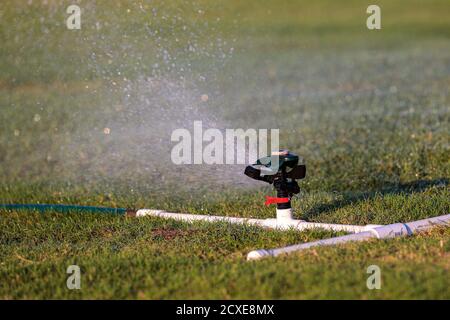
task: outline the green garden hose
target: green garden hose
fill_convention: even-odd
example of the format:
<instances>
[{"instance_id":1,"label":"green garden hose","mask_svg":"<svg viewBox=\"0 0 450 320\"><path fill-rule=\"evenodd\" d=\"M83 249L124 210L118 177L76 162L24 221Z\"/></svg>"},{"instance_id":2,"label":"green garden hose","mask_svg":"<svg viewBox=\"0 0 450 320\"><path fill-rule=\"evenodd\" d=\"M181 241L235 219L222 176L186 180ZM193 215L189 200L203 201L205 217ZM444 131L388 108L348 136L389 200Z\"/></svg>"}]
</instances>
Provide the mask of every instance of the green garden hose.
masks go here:
<instances>
[{"instance_id":1,"label":"green garden hose","mask_svg":"<svg viewBox=\"0 0 450 320\"><path fill-rule=\"evenodd\" d=\"M43 212L53 211L54 212L65 213L77 211L79 212L102 213L110 214L127 215L133 211L128 209L122 208L110 208L106 207L84 206L73 205L51 204L0 204L0 209L11 210L27 210Z\"/></svg>"}]
</instances>

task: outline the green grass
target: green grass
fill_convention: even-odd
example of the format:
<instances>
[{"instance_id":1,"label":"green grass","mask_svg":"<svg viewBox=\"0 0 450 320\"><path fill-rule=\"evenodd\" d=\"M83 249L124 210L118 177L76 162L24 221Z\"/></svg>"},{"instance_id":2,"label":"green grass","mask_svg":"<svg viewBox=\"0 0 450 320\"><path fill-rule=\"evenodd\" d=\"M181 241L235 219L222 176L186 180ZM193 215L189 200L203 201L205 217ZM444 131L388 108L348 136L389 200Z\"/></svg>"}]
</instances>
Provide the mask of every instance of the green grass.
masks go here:
<instances>
[{"instance_id":1,"label":"green grass","mask_svg":"<svg viewBox=\"0 0 450 320\"><path fill-rule=\"evenodd\" d=\"M329 232L285 233L225 225L200 225L189 226L175 222L152 219L121 219L84 215L74 215L65 218L57 215L40 216L31 214L13 214L9 220L2 222L2 243L7 244L3 253L2 278L8 278L0 284L4 298L153 298L215 298L219 299L238 298L246 299L279 298L439 298L447 298L450 241L448 228L407 239L398 239L310 250L293 256L251 263L245 261L245 254L252 249L262 247L271 247L332 236ZM65 268L72 264L80 265L82 272L82 289L78 291L68 291L65 286L66 277ZM373 263L379 265L382 271L382 290L369 291L366 287L366 268Z\"/></svg>"},{"instance_id":2,"label":"green grass","mask_svg":"<svg viewBox=\"0 0 450 320\"><path fill-rule=\"evenodd\" d=\"M163 209L181 212L262 218L274 216L274 208L263 207L264 195L273 191L257 184L249 186L240 166L221 170L204 166L177 168L170 164L170 131L179 126L191 129L193 120L202 119L205 127L215 122L219 128L279 128L281 144L305 157L309 175L301 182L302 194L294 202L297 217L311 221L357 224L385 224L447 214L450 210L449 92L450 58L450 20L447 1L378 1L382 11L382 31L368 31L365 26L367 2L355 1L296 1L150 2L129 1L114 5L109 1L82 1L82 31L67 31L64 26L66 2L48 1L48 5L4 0L0 9L0 203L53 203ZM338 235L326 231L279 232L241 226L197 224L192 225L150 218L136 219L112 216L0 211L0 299L46 298L231 299L396 299L449 299L450 229L438 229L412 237L313 249L291 255L251 263L244 261L248 251L311 241ZM82 267L81 291L66 289L66 268L73 263ZM382 290L367 290L367 266L377 264L382 272ZM172 58L168 62L160 55L164 48ZM201 103L199 96L208 93L208 103ZM112 128L110 136L103 133L104 127ZM146 77L157 79L156 84L147 82ZM190 43L196 51L187 50Z\"/></svg>"}]
</instances>

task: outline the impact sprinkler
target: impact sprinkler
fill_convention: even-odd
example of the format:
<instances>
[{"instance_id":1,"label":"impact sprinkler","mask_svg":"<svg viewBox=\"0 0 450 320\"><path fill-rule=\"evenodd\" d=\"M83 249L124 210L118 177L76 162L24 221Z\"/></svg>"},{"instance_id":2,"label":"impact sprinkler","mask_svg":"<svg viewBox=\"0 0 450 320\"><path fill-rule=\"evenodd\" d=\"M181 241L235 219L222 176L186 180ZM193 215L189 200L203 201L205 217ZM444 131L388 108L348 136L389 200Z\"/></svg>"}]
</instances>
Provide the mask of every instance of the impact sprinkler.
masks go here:
<instances>
[{"instance_id":1,"label":"impact sprinkler","mask_svg":"<svg viewBox=\"0 0 450 320\"><path fill-rule=\"evenodd\" d=\"M291 204L291 200L294 195L299 193L300 189L296 180L305 179L306 171L306 166L303 164L299 164L299 156L287 150L279 150L281 151L272 152L271 156L264 157L257 160L255 164L247 166L244 173L251 178L273 184L276 191L277 197L266 196L266 205L277 204L276 216L278 221L287 220L292 220L293 216Z\"/></svg>"}]
</instances>

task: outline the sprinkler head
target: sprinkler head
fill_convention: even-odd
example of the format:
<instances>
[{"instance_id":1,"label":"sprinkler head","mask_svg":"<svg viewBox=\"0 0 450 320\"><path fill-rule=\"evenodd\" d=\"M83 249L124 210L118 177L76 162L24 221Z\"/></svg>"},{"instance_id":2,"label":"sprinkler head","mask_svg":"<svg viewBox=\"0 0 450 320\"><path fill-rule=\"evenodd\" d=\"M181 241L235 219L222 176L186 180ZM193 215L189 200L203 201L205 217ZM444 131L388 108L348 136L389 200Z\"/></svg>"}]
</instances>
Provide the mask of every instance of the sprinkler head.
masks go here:
<instances>
[{"instance_id":1,"label":"sprinkler head","mask_svg":"<svg viewBox=\"0 0 450 320\"><path fill-rule=\"evenodd\" d=\"M303 164L298 164L299 160L299 156L287 150L281 150L276 152L272 152L272 155L258 159L255 164L250 165L246 167L244 174L254 179L267 182L271 184L278 180L283 179L287 180L288 179L292 180L305 178L306 172L306 166ZM276 157L278 157L278 162L276 158Z\"/></svg>"},{"instance_id":2,"label":"sprinkler head","mask_svg":"<svg viewBox=\"0 0 450 320\"><path fill-rule=\"evenodd\" d=\"M271 156L264 157L257 160L255 164L246 167L244 174L253 179L273 184L277 193L277 198L267 198L266 204L277 203L277 209L291 209L290 199L293 195L299 193L300 189L296 180L305 178L306 174L306 166L303 164L299 164L299 156L287 150L279 150L281 151L272 152Z\"/></svg>"}]
</instances>

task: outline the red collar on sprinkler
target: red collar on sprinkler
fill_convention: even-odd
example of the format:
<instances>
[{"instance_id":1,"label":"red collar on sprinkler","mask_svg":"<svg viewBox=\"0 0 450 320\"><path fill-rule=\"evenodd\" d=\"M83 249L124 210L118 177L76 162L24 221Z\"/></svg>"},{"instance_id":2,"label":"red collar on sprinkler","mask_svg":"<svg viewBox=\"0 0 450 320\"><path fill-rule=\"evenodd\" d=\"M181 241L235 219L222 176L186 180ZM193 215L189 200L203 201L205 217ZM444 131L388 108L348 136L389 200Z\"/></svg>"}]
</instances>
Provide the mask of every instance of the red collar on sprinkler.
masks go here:
<instances>
[{"instance_id":1,"label":"red collar on sprinkler","mask_svg":"<svg viewBox=\"0 0 450 320\"><path fill-rule=\"evenodd\" d=\"M282 198L267 196L266 197L265 205L268 206L271 204L286 203L287 203L291 200L290 199L289 197Z\"/></svg>"}]
</instances>

